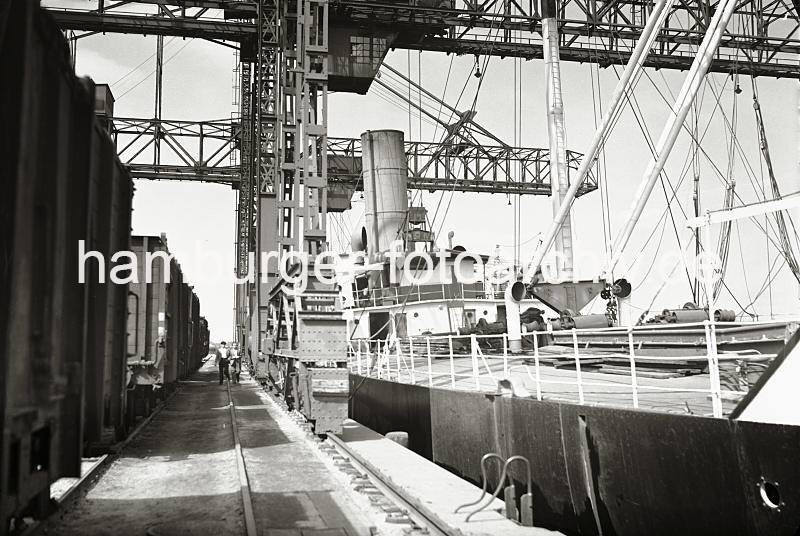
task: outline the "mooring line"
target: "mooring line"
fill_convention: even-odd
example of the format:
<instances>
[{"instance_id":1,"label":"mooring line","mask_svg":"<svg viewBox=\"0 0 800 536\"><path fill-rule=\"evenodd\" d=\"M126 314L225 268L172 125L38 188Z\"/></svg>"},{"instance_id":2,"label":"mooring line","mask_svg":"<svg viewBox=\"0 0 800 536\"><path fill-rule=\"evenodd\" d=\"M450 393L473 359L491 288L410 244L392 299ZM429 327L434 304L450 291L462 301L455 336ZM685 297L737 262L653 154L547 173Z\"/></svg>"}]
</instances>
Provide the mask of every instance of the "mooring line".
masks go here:
<instances>
[{"instance_id":1,"label":"mooring line","mask_svg":"<svg viewBox=\"0 0 800 536\"><path fill-rule=\"evenodd\" d=\"M246 532L247 536L258 536L254 514L249 482L238 432L235 407L230 388L230 381L226 379L226 384L229 401L230 415L235 447L236 459L243 505Z\"/></svg>"}]
</instances>

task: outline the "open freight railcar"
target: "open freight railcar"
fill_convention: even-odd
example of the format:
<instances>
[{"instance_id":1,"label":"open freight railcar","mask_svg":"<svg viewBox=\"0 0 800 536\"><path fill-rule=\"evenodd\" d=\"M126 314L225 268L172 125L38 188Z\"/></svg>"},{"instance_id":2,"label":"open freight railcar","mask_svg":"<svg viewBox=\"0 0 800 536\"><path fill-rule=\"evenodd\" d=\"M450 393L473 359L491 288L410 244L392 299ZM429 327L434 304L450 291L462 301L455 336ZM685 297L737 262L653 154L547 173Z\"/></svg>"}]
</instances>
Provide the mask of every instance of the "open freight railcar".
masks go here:
<instances>
[{"instance_id":1,"label":"open freight railcar","mask_svg":"<svg viewBox=\"0 0 800 536\"><path fill-rule=\"evenodd\" d=\"M5 533L21 514L43 515L49 503L49 483L60 477L80 475L81 451L109 441L122 430L124 375L124 349L125 289L102 284L100 264L90 259L84 267L85 284L80 284L78 243L84 241L85 249L97 251L108 260L112 251L128 247L132 182L116 158L113 143L94 117L95 87L91 81L74 77L66 43L55 23L32 1L14 0L0 9L0 172L0 380L0 418L2 422L0 533Z\"/></svg>"},{"instance_id":2,"label":"open freight railcar","mask_svg":"<svg viewBox=\"0 0 800 536\"><path fill-rule=\"evenodd\" d=\"M198 368L202 360L202 351L200 315L200 306L199 299L196 294L192 290L191 295L190 313L191 317L191 328L190 332L191 348L190 357L186 373L187 376Z\"/></svg>"},{"instance_id":3,"label":"open freight railcar","mask_svg":"<svg viewBox=\"0 0 800 536\"><path fill-rule=\"evenodd\" d=\"M186 366L182 375L182 379L184 379L201 366L204 357L208 356L208 330L206 321L200 314L200 302L198 297L189 286L191 299L190 304L189 340L190 342L189 357Z\"/></svg>"},{"instance_id":4,"label":"open freight railcar","mask_svg":"<svg viewBox=\"0 0 800 536\"><path fill-rule=\"evenodd\" d=\"M162 397L165 384L165 372L168 368L168 361L174 357L167 348L167 314L172 301L166 276L169 272L171 282L174 262L169 259L166 236L132 236L131 241L131 251L137 256L138 280L129 284L128 296L127 362L130 376L127 408L129 421L134 422L136 417L149 415L155 400Z\"/></svg>"},{"instance_id":5,"label":"open freight railcar","mask_svg":"<svg viewBox=\"0 0 800 536\"><path fill-rule=\"evenodd\" d=\"M128 297L127 361L130 377L128 396L128 417L131 422L141 416L147 416L156 401L175 388L177 381L185 378L200 366L203 357L207 355L209 338L207 322L200 315L200 303L191 286L185 283L180 265L169 253L166 236L132 236L131 241L131 250L137 257L138 281L129 284ZM170 266L165 270L167 261Z\"/></svg>"},{"instance_id":6,"label":"open freight railcar","mask_svg":"<svg viewBox=\"0 0 800 536\"><path fill-rule=\"evenodd\" d=\"M197 369L201 366L204 359L209 353L210 347L210 332L207 320L205 317L199 316L199 325L200 327L197 336L199 339L199 353L197 357Z\"/></svg>"},{"instance_id":7,"label":"open freight railcar","mask_svg":"<svg viewBox=\"0 0 800 536\"><path fill-rule=\"evenodd\" d=\"M127 428L125 420L125 388L127 381L125 351L127 309L126 305L127 285L113 282L106 277L105 283L94 280L88 285L89 297L88 333L95 339L86 355L85 380L86 389L84 395L84 440L90 447L88 454L104 452L113 444L124 437ZM99 252L103 261L96 264L89 258L84 264L86 270L93 269L96 276L111 269L109 262L117 252L130 250L130 238L133 186L129 174L117 158L115 146L101 122L96 122L91 142L91 165L90 174L92 198L89 215L89 233L86 250ZM98 84L95 88L95 112L99 103L113 102L108 86ZM124 278L125 272L118 274Z\"/></svg>"},{"instance_id":8,"label":"open freight railcar","mask_svg":"<svg viewBox=\"0 0 800 536\"><path fill-rule=\"evenodd\" d=\"M184 379L188 376L189 372L193 348L191 304L192 300L192 288L184 282L180 287L180 297L179 320L178 326L179 330L179 354L177 376L178 380Z\"/></svg>"}]
</instances>

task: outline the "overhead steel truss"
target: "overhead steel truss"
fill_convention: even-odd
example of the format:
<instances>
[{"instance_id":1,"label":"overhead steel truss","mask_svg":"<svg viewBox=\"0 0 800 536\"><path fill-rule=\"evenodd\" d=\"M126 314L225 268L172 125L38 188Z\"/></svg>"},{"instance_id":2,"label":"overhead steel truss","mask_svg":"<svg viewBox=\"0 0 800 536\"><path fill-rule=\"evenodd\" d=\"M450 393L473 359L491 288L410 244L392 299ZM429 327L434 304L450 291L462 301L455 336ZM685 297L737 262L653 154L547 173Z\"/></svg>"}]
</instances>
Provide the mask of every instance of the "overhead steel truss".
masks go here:
<instances>
[{"instance_id":1,"label":"overhead steel truss","mask_svg":"<svg viewBox=\"0 0 800 536\"><path fill-rule=\"evenodd\" d=\"M124 14L88 12L69 10L57 10L51 9L50 13L54 16L60 28L67 30L82 30L92 33L126 33L130 34L172 36L229 41L240 41L248 36L255 36L255 27L252 23L183 16L170 18L153 17L142 14Z\"/></svg>"},{"instance_id":2,"label":"overhead steel truss","mask_svg":"<svg viewBox=\"0 0 800 536\"><path fill-rule=\"evenodd\" d=\"M392 47L452 53L542 58L541 16L536 1L492 0L480 3L470 0L442 0L422 6L415 0L410 3L355 0L332 0L329 4L331 24L359 25L365 28L390 25L401 32ZM256 3L213 0L157 0L113 2L99 0L92 10L63 10L50 8L61 28L75 30L169 35L244 42L257 42L257 25L246 21L256 18ZM711 71L800 78L800 0L741 0L716 53ZM652 2L637 0L600 1L596 0L564 0L560 5L557 21L561 38L560 51L562 61L594 62L605 66L625 63L652 7ZM660 68L687 69L718 2L692 1L675 4L646 64ZM156 16L154 8L167 10L171 17ZM138 12L124 12L138 4Z\"/></svg>"},{"instance_id":3,"label":"overhead steel truss","mask_svg":"<svg viewBox=\"0 0 800 536\"><path fill-rule=\"evenodd\" d=\"M240 122L228 120L196 121L179 121L115 117L113 121L113 133L120 159L128 165L135 178L151 178L213 182L238 185L244 172L239 161L245 164L248 158L241 159L239 148L244 141ZM160 140L161 144L160 159L155 152L156 144ZM170 160L172 164L165 164L164 160Z\"/></svg>"},{"instance_id":4,"label":"overhead steel truss","mask_svg":"<svg viewBox=\"0 0 800 536\"><path fill-rule=\"evenodd\" d=\"M489 146L478 144L444 144L433 142L405 141L405 149L408 165L408 188L423 190L518 194L533 195L550 195L550 179L549 150L540 148L526 148L503 146ZM329 138L328 150L329 174L332 183L343 183L361 190L361 139ZM577 170L582 154L568 150L568 164L571 171ZM581 190L581 195L597 189L597 182L592 177Z\"/></svg>"},{"instance_id":5,"label":"overhead steel truss","mask_svg":"<svg viewBox=\"0 0 800 536\"><path fill-rule=\"evenodd\" d=\"M245 166L240 166L240 148L246 146L239 120L183 121L125 118L113 118L114 132L120 157L137 179L181 180L228 184L239 189ZM550 195L549 151L545 149L458 143L454 144L407 141L405 147L409 170L409 186L414 189L540 195ZM327 137L327 168L330 183L343 185L361 191L361 139ZM577 170L582 154L568 150L568 162L571 170ZM580 194L587 193L597 188L596 181L590 177ZM157 159L154 151L156 139L161 141L161 158ZM250 216L247 207L239 207L245 220Z\"/></svg>"},{"instance_id":6,"label":"overhead steel truss","mask_svg":"<svg viewBox=\"0 0 800 536\"><path fill-rule=\"evenodd\" d=\"M436 35L400 37L392 46L403 48L451 53L536 58L543 58L542 18L536 1L490 0L484 2L457 0L455 8L404 6L393 3L355 0L332 0L332 8L350 22L385 21L400 24L410 19L415 23L440 24L447 30ZM800 3L796 0L741 0L716 52L710 71L733 72L781 77L799 78L798 61L800 57ZM605 66L625 63L643 29L654 3L640 0L561 0L558 6L557 26L560 37L560 57L562 61L591 62ZM675 3L645 65L662 68L689 69L718 3L693 0Z\"/></svg>"}]
</instances>

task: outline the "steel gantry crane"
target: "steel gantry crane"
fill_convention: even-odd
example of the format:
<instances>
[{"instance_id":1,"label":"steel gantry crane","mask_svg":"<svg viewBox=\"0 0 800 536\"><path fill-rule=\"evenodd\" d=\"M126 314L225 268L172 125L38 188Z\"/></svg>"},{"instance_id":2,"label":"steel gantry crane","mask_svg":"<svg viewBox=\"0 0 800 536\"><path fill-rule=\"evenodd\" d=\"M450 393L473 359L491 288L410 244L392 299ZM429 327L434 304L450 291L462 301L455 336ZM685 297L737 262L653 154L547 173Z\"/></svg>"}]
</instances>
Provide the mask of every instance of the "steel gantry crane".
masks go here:
<instances>
[{"instance_id":1,"label":"steel gantry crane","mask_svg":"<svg viewBox=\"0 0 800 536\"><path fill-rule=\"evenodd\" d=\"M259 3L257 20L259 41L255 125L258 145L256 156L257 203L254 292L249 293L249 324L240 325L240 339L249 327L249 358L257 379L268 380L290 406L302 412L319 433L338 431L347 415L348 375L346 322L343 318L331 266L323 273L307 260L325 250L327 207L327 114L329 17L327 0L263 0ZM303 289L287 286L288 276L302 270ZM289 259L303 261L291 265ZM279 253L276 259L268 253Z\"/></svg>"},{"instance_id":2,"label":"steel gantry crane","mask_svg":"<svg viewBox=\"0 0 800 536\"><path fill-rule=\"evenodd\" d=\"M392 47L461 54L548 58L554 49L563 61L596 62L603 66L628 62L655 3L634 1L562 0L543 13L539 1L491 0L480 3L469 0L415 0L408 2L345 0L148 0L110 2L99 0L93 9L63 10L52 0L51 12L63 29L87 32L75 38L100 32L114 32L197 37L240 49L240 118L233 123L118 119L118 136L133 137L125 149L135 150L147 129L154 129L156 150L172 149L186 165L145 164L131 158L131 169L136 177L202 180L234 184L239 190L237 272L241 277L255 272L254 282L237 290L237 325L241 342L246 340L257 369L273 355L276 371L266 367L259 373L271 376L297 406L326 419L324 404L343 390L334 351L326 354L326 349L342 342L332 289L316 282L306 294L290 295L280 290L281 274L296 269L273 260L262 263L260 251L318 252L325 240L329 172L333 184L355 183L360 172L357 141L327 138L327 89L336 85L342 91L366 92L385 53ZM408 144L410 182L414 187L521 193L550 193L550 181L556 191L563 190L565 167L577 168L578 155L552 153L565 148L552 142L559 137L557 101L552 106L551 152L507 147L476 147L459 141L458 148L413 142ZM731 8L730 20L715 49L707 71L800 78L797 0L740 0ZM717 2L676 2L671 4L643 65L686 70L693 64L696 50L715 18ZM329 57L362 54L365 49L369 55L360 72L329 70ZM179 140L183 136L200 137L200 155L185 150ZM522 162L523 176L503 175L503 161ZM464 158L464 177L455 177L449 165L452 157ZM314 321L325 327L326 337L309 337ZM227 154L239 150L239 165L222 165ZM593 189L592 177L585 177L577 194ZM297 365L308 357L309 368L320 369L319 377ZM548 159L557 163L559 180L549 169ZM139 12L129 13L126 6L145 6ZM255 253L254 271L247 258ZM205 141L214 147L204 154Z\"/></svg>"}]
</instances>

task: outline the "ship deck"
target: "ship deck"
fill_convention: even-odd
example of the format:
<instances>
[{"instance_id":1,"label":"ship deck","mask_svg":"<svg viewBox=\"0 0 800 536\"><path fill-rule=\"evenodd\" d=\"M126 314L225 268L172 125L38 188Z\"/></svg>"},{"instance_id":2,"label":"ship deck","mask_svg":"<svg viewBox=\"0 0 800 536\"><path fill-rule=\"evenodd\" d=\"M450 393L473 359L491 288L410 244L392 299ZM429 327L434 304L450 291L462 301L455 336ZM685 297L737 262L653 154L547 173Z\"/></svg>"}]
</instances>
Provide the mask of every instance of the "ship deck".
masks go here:
<instances>
[{"instance_id":1,"label":"ship deck","mask_svg":"<svg viewBox=\"0 0 800 536\"><path fill-rule=\"evenodd\" d=\"M580 390L578 386L578 373L574 367L558 367L542 362L539 367L539 388L537 392L536 369L532 356L509 357L506 364L501 356L486 355L477 360L477 371L470 355L454 355L452 361L447 357L432 358L429 374L427 357L410 358L407 354L401 358L399 368L396 358L389 358L386 368L373 367L368 376L440 388L472 391L497 392L499 381L506 377L505 371L507 366L508 377L518 390L517 395L537 397L546 400L581 402L585 404L642 409L663 412L702 415L712 415L711 377L707 371L688 375L672 375L641 371L637 373L635 389L632 383L632 377L624 368L613 373L589 370L585 365L580 374ZM721 396L723 413L727 414L735 407L742 395L736 391L722 389ZM351 371L363 374L367 371L363 363L361 372L354 365ZM528 393L519 393L520 386ZM591 356L585 356L585 363L590 360ZM634 406L634 392L638 404Z\"/></svg>"}]
</instances>

